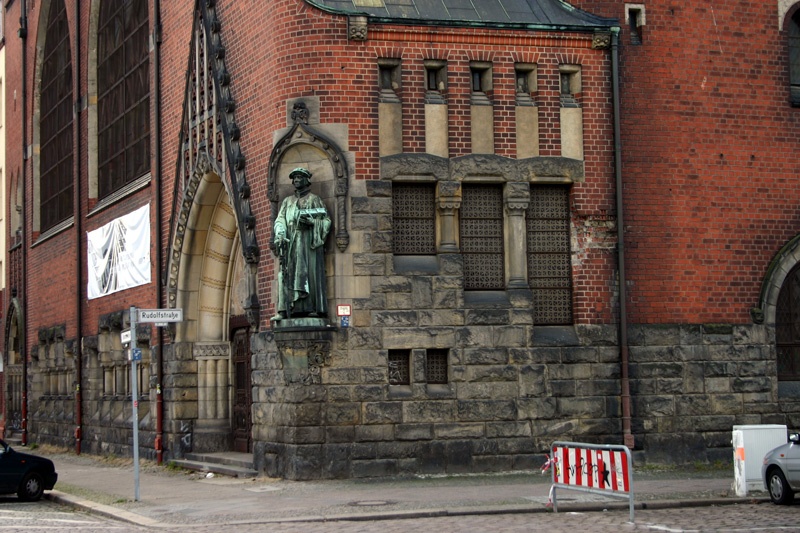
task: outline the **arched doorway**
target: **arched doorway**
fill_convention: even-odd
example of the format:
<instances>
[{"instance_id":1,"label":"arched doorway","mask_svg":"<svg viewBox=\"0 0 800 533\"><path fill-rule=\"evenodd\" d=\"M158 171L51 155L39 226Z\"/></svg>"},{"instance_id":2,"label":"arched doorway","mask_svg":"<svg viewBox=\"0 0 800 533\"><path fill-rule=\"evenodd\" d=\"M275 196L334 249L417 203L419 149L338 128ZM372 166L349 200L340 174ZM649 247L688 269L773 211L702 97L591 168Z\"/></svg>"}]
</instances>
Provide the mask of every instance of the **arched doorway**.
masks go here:
<instances>
[{"instance_id":1,"label":"arched doorway","mask_svg":"<svg viewBox=\"0 0 800 533\"><path fill-rule=\"evenodd\" d=\"M796 265L787 275L780 290L776 306L776 336L777 370L778 380L786 382L800 382L800 265Z\"/></svg>"},{"instance_id":2,"label":"arched doorway","mask_svg":"<svg viewBox=\"0 0 800 533\"><path fill-rule=\"evenodd\" d=\"M241 249L236 216L226 185L207 158L195 170L196 187L191 204L186 210L186 222L180 238L174 244L171 268L177 269L175 298L176 306L184 310L184 321L176 326L175 341L183 353L190 352L196 373L190 381L196 383L193 394L187 394L186 398L196 398L195 408L185 405L181 412L194 413L191 452L208 452L232 450L249 452L251 447L251 416L249 323L246 318L245 307L250 285Z\"/></svg>"}]
</instances>

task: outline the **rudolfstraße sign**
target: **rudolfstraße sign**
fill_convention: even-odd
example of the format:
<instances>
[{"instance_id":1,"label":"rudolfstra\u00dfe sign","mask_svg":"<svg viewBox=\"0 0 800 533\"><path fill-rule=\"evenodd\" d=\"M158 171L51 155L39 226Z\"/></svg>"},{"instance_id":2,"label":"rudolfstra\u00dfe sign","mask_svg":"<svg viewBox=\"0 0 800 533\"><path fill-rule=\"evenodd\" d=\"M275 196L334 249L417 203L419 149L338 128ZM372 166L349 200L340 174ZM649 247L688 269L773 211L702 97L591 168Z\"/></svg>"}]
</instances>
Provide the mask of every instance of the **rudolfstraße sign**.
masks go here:
<instances>
[{"instance_id":1,"label":"rudolfstra\u00dfe sign","mask_svg":"<svg viewBox=\"0 0 800 533\"><path fill-rule=\"evenodd\" d=\"M183 322L183 315L182 308L178 308L174 309L138 309L138 322L143 323L158 323Z\"/></svg>"}]
</instances>

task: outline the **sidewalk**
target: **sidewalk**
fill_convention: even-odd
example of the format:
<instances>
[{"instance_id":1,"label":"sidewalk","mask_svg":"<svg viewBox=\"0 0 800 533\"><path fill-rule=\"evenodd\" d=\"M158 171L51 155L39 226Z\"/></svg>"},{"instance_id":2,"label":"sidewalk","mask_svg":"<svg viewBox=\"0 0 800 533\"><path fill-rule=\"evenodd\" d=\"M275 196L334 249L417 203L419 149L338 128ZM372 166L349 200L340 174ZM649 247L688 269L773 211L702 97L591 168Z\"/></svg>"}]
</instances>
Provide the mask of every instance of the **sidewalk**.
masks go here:
<instances>
[{"instance_id":1,"label":"sidewalk","mask_svg":"<svg viewBox=\"0 0 800 533\"><path fill-rule=\"evenodd\" d=\"M140 501L134 501L135 487L133 466L129 460L109 460L93 456L33 451L54 459L59 476L56 490L45 493L47 499L146 527L171 527L195 524L211 525L283 522L382 519L447 515L552 512L547 506L550 483L550 474L530 473L486 474L472 476L294 482L267 478L241 479L172 470L143 461L140 467ZM636 509L730 504L765 500L766 493L758 492L739 499L732 493L733 467L726 469L693 470L633 471ZM558 490L559 512L628 508L627 501L572 490Z\"/></svg>"}]
</instances>

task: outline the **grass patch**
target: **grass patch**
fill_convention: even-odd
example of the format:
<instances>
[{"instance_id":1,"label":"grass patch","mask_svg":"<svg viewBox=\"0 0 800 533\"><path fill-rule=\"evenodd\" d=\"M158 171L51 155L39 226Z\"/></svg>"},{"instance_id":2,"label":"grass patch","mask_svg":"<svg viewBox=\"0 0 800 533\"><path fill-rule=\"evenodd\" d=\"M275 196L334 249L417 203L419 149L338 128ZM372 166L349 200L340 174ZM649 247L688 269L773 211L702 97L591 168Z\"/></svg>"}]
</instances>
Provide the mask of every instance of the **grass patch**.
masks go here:
<instances>
[{"instance_id":1,"label":"grass patch","mask_svg":"<svg viewBox=\"0 0 800 533\"><path fill-rule=\"evenodd\" d=\"M55 488L60 491L69 494L102 504L109 505L128 503L130 500L122 498L117 495L105 493L59 481Z\"/></svg>"}]
</instances>

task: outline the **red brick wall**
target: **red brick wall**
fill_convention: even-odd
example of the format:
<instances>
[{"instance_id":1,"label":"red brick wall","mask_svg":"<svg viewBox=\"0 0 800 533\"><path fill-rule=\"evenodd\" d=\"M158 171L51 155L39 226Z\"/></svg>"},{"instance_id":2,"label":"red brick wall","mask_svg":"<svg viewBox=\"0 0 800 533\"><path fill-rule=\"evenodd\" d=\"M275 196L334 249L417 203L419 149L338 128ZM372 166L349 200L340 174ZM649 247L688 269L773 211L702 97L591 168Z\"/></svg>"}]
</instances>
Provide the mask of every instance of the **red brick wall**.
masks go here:
<instances>
[{"instance_id":1,"label":"red brick wall","mask_svg":"<svg viewBox=\"0 0 800 533\"><path fill-rule=\"evenodd\" d=\"M321 123L346 123L349 129L350 149L355 155L355 179L379 178L377 106L377 57L402 58L403 143L405 152L424 152L424 59L447 59L448 76L447 96L450 127L450 157L471 154L469 112L469 61L493 61L494 74L492 97L495 113L495 143L497 154L516 158L514 110L514 61L539 63L539 86L541 155L560 156L559 97L558 63L570 63L582 65L586 171L586 182L575 185L572 199L580 244L587 246L579 252L575 275L576 321L583 323L603 323L612 320L615 278L613 253L596 247L592 235L596 220L604 221L614 213L613 148L608 51L590 50L591 36L577 34L553 40L549 34L507 33L500 37L490 31L472 29L416 28L401 26L371 26L367 42L348 41L346 20L311 8L296 0L273 1L268 17L254 16L252 8L235 2L217 4L236 106L236 120L242 131L242 150L248 162L247 175L253 189L251 204L258 215L258 240L264 251L269 238L267 218L266 179L269 154L272 147L272 132L286 126L285 99L303 96L319 97ZM262 303L270 309L271 254L263 253L259 276Z\"/></svg>"},{"instance_id":2,"label":"red brick wall","mask_svg":"<svg viewBox=\"0 0 800 533\"><path fill-rule=\"evenodd\" d=\"M757 305L760 288L770 262L781 247L800 230L797 147L799 110L789 106L786 34L778 31L775 1L695 3L647 2L643 45L631 46L627 27L622 34L622 127L629 310L632 322L667 323L750 322L749 310ZM575 4L601 14L624 19L624 2L579 1Z\"/></svg>"}]
</instances>

